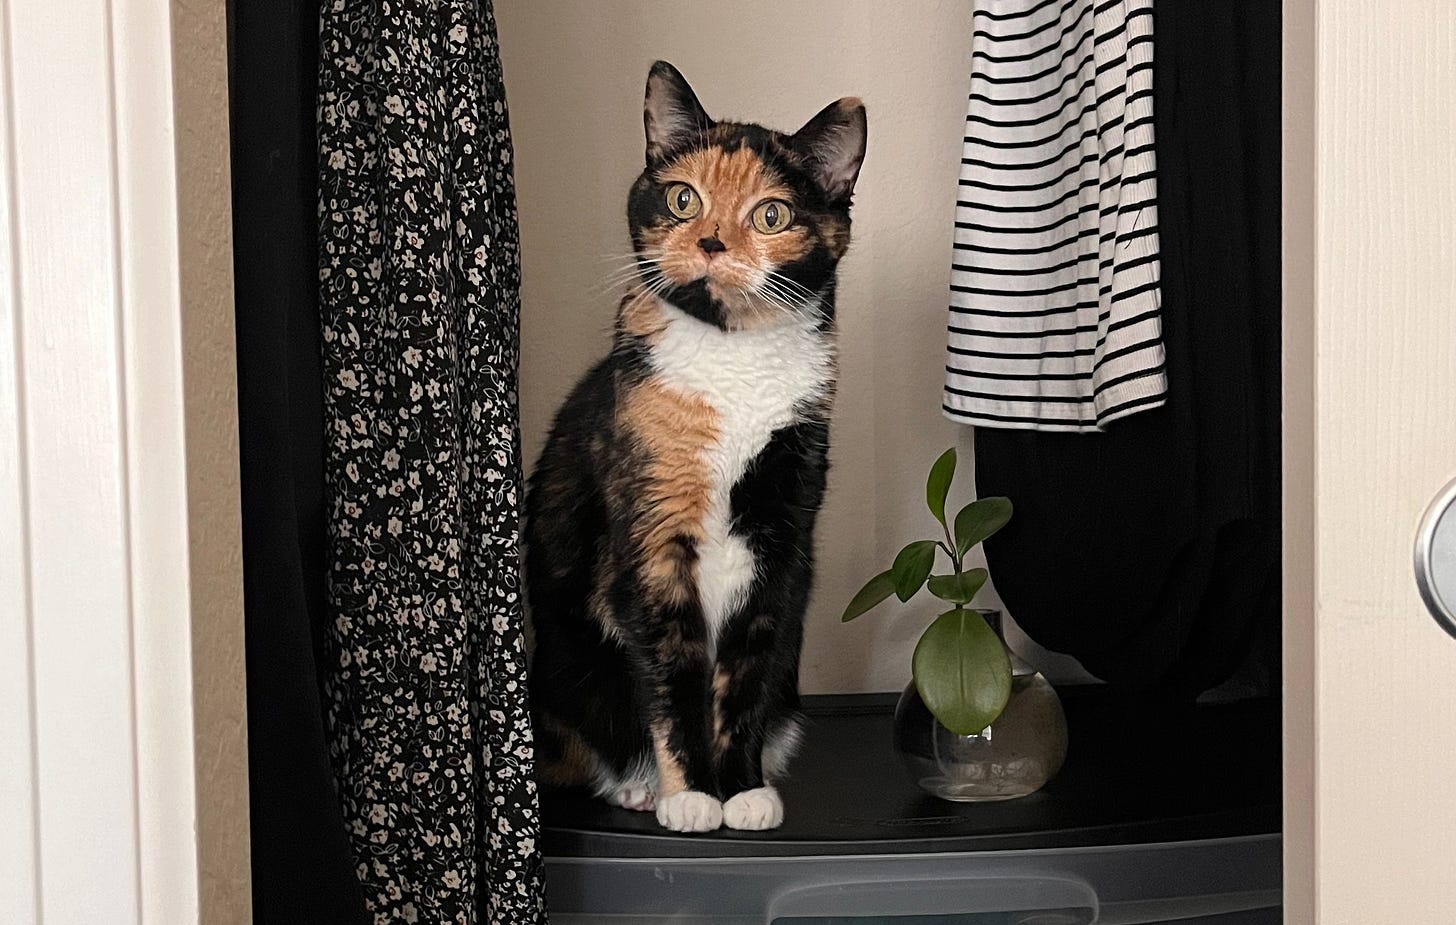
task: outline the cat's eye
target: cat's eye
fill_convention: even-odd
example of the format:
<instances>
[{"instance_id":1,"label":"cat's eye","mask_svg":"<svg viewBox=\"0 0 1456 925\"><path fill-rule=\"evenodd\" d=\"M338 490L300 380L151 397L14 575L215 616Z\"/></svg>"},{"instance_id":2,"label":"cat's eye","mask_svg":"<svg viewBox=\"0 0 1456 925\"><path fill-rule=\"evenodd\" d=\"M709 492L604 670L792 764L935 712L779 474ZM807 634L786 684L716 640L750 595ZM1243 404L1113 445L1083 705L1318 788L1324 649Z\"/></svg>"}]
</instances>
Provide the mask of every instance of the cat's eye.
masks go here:
<instances>
[{"instance_id":1,"label":"cat's eye","mask_svg":"<svg viewBox=\"0 0 1456 925\"><path fill-rule=\"evenodd\" d=\"M684 183L675 183L668 187L666 198L668 207L672 214L678 218L684 220L693 218L701 211L702 203L700 196L692 187Z\"/></svg>"},{"instance_id":2,"label":"cat's eye","mask_svg":"<svg viewBox=\"0 0 1456 925\"><path fill-rule=\"evenodd\" d=\"M787 203L777 200L771 200L760 204L754 210L751 217L752 223L755 229L764 234L774 234L786 229L792 220L792 211Z\"/></svg>"}]
</instances>

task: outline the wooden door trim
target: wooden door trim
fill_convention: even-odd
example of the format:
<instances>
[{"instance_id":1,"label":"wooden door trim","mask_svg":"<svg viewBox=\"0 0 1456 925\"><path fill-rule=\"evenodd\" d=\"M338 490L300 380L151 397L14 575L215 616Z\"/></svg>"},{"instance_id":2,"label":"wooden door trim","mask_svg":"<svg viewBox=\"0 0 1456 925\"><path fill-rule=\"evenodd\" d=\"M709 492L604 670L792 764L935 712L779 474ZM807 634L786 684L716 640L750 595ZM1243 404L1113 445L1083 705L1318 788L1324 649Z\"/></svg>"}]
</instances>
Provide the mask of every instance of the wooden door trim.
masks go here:
<instances>
[{"instance_id":1,"label":"wooden door trim","mask_svg":"<svg viewBox=\"0 0 1456 925\"><path fill-rule=\"evenodd\" d=\"M1283 0L1282 75L1282 354L1283 697L1283 818L1285 922L1309 925L1316 922L1315 885L1315 578L1315 229L1316 156L1315 141L1315 0Z\"/></svg>"}]
</instances>

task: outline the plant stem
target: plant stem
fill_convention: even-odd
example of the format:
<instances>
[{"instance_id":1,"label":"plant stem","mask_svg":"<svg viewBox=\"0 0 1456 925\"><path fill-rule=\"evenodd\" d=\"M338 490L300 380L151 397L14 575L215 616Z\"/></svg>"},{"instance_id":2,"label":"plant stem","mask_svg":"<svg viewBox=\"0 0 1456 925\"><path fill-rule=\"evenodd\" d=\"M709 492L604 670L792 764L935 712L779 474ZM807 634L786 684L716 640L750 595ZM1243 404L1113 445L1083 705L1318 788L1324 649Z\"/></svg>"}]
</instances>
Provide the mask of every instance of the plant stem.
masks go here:
<instances>
[{"instance_id":1,"label":"plant stem","mask_svg":"<svg viewBox=\"0 0 1456 925\"><path fill-rule=\"evenodd\" d=\"M947 524L943 524L943 529L945 534L946 542L940 545L951 558L955 574L960 575L962 571L962 560L957 550L956 544L954 539Z\"/></svg>"}]
</instances>

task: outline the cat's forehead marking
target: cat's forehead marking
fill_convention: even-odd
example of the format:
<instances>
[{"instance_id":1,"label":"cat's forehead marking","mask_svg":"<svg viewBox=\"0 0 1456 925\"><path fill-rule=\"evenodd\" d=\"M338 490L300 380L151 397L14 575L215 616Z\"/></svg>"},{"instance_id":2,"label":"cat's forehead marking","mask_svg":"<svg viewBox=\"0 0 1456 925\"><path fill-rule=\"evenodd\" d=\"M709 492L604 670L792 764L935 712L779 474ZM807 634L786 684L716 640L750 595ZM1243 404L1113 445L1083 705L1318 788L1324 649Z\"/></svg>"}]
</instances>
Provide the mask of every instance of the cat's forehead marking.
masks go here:
<instances>
[{"instance_id":1,"label":"cat's forehead marking","mask_svg":"<svg viewBox=\"0 0 1456 925\"><path fill-rule=\"evenodd\" d=\"M742 145L730 150L717 144L692 151L679 157L660 172L659 181L663 183L686 182L710 198L748 199L787 198L791 192L776 172L750 146Z\"/></svg>"}]
</instances>

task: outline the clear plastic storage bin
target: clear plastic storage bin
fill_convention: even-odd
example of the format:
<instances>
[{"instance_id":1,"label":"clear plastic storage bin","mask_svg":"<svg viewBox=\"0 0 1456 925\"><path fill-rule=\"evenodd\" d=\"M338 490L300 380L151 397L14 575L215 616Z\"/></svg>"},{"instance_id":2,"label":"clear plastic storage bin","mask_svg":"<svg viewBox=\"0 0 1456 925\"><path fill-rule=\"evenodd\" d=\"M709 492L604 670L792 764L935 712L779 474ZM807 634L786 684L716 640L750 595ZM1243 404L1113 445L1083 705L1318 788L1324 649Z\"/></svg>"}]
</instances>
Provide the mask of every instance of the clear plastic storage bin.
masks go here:
<instances>
[{"instance_id":1,"label":"clear plastic storage bin","mask_svg":"<svg viewBox=\"0 0 1456 925\"><path fill-rule=\"evenodd\" d=\"M1064 692L1072 740L1067 766L1045 791L1022 800L993 804L949 804L922 793L906 777L890 748L890 697L832 697L811 703L811 728L791 782L785 785L786 823L775 832L684 836L660 831L651 817L610 808L576 794L545 797L548 893L555 925L690 923L694 925L1195 925L1279 925L1281 918L1280 767L1277 708L1272 703L1246 703L1158 713L1094 690Z\"/></svg>"}]
</instances>

